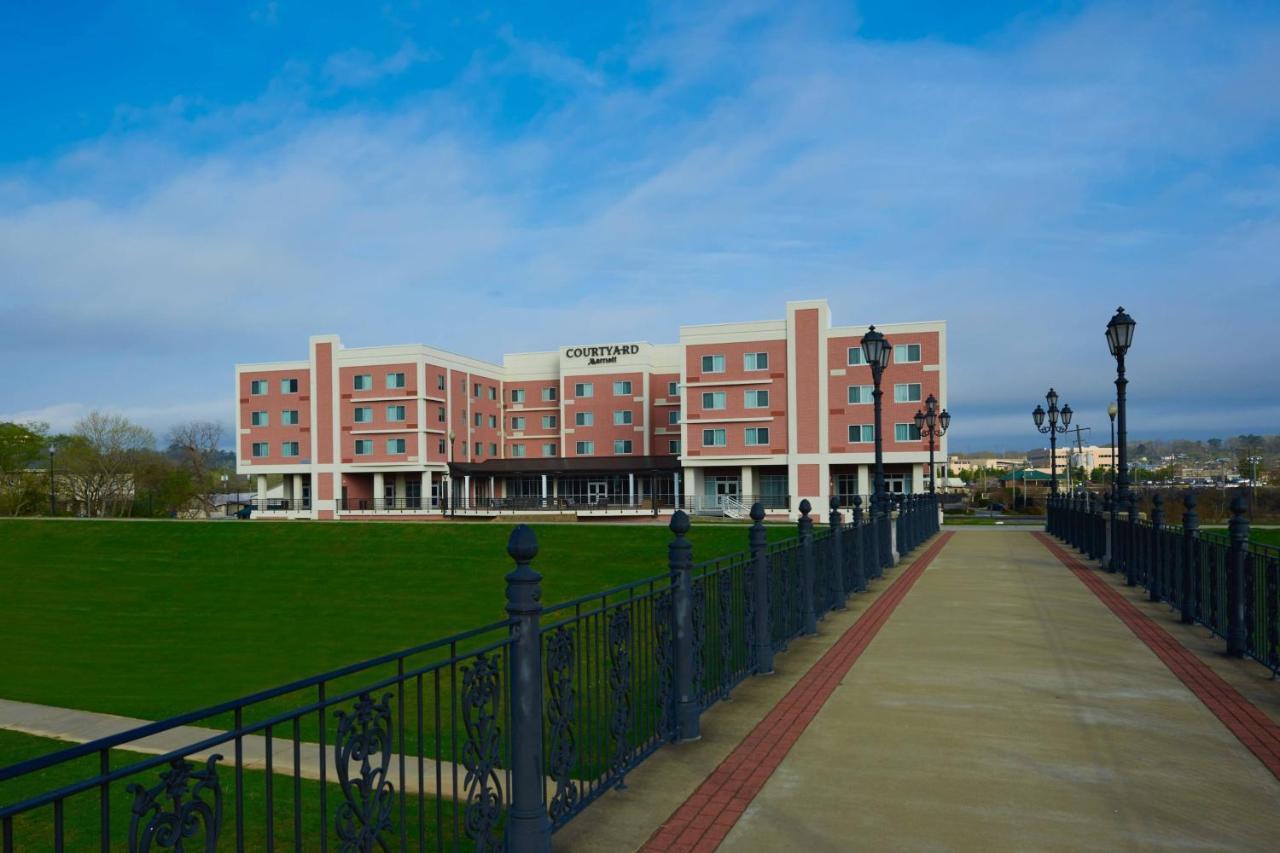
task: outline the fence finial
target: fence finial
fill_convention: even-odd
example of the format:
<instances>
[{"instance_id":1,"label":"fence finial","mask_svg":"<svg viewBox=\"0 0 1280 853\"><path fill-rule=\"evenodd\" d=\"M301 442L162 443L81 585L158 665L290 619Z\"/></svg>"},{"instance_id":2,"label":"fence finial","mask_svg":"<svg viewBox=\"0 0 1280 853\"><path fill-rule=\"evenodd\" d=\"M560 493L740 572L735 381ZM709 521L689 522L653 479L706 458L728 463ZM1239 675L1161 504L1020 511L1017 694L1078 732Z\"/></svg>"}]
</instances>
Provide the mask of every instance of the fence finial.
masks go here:
<instances>
[{"instance_id":1,"label":"fence finial","mask_svg":"<svg viewBox=\"0 0 1280 853\"><path fill-rule=\"evenodd\" d=\"M757 501L752 504L749 513L749 517L755 522L762 522L765 516L765 511L762 502Z\"/></svg>"},{"instance_id":2,"label":"fence finial","mask_svg":"<svg viewBox=\"0 0 1280 853\"><path fill-rule=\"evenodd\" d=\"M677 537L682 538L689 532L691 526L688 514L684 510L677 509L673 514L669 524L669 528Z\"/></svg>"}]
</instances>

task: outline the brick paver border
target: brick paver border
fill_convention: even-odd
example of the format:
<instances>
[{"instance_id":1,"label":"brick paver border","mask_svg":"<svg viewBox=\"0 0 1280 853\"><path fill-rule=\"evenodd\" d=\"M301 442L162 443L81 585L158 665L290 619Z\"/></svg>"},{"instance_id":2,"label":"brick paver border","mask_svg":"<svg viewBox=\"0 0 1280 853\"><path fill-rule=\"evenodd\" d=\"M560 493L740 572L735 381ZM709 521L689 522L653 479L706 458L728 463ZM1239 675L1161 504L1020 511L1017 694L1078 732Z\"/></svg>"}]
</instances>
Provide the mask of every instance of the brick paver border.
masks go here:
<instances>
[{"instance_id":1,"label":"brick paver border","mask_svg":"<svg viewBox=\"0 0 1280 853\"><path fill-rule=\"evenodd\" d=\"M1144 613L1099 575L1077 559L1046 534L1037 532L1035 536L1097 596L1208 708L1244 746L1249 750L1280 780L1280 727L1182 644L1154 619Z\"/></svg>"},{"instance_id":2,"label":"brick paver border","mask_svg":"<svg viewBox=\"0 0 1280 853\"><path fill-rule=\"evenodd\" d=\"M642 849L646 851L712 851L718 847L832 693L895 609L954 533L946 532L912 563L769 712L680 807L657 830Z\"/></svg>"}]
</instances>

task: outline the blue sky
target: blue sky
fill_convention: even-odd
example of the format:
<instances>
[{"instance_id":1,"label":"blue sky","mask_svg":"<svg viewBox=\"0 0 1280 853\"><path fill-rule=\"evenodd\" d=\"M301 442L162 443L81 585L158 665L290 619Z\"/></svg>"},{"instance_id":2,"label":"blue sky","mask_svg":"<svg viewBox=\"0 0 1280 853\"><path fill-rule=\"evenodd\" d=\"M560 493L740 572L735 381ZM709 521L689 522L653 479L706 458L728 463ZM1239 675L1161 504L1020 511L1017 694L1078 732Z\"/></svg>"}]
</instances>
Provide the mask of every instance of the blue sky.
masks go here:
<instances>
[{"instance_id":1,"label":"blue sky","mask_svg":"<svg viewBox=\"0 0 1280 853\"><path fill-rule=\"evenodd\" d=\"M8 3L0 42L0 354L14 365L0 394L0 418L43 419L62 429L93 407L122 411L158 431L191 416L230 420L233 362L303 357L308 334L338 332L349 345L424 342L486 358L591 339L674 341L678 324L780 317L786 300L827 296L837 323L949 320L954 449L1037 445L1028 413L1051 383L1100 436L1112 373L1101 329L1120 302L1140 321L1130 369L1134 435L1223 435L1278 431L1275 369L1280 360L1280 7L1272 3L739 3L602 4L44 3Z\"/></svg>"}]
</instances>

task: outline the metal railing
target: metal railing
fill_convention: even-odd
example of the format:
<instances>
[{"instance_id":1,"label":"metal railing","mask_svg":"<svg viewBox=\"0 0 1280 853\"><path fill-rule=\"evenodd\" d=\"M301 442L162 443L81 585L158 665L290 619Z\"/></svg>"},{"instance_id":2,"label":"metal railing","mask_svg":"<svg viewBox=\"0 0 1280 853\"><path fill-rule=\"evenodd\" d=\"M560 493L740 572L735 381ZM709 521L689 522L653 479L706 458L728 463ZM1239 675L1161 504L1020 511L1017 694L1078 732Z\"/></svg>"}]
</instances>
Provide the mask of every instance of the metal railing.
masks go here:
<instances>
[{"instance_id":1,"label":"metal railing","mask_svg":"<svg viewBox=\"0 0 1280 853\"><path fill-rule=\"evenodd\" d=\"M667 742L699 737L702 713L752 675L773 672L773 657L798 636L816 633L818 621L890 567L877 543L895 521L865 516L858 500L847 519L834 501L827 525L815 525L805 500L796 537L769 544L762 505L754 504L744 552L694 564L688 515L673 514L666 572L546 608L541 605L541 577L531 566L538 549L531 527L517 525L507 547L516 567L507 576L507 620L9 766L0 769L0 849L143 849L180 843L189 849L327 848L440 850L459 847L521 851L546 849L548 837ZM898 554L912 550L937 531L937 506L925 495L900 501L894 532ZM166 752L141 757L139 740L166 735Z\"/></svg>"},{"instance_id":2,"label":"metal railing","mask_svg":"<svg viewBox=\"0 0 1280 853\"><path fill-rule=\"evenodd\" d=\"M307 511L311 509L311 499L273 498L252 498L245 501L244 505L256 512L294 512Z\"/></svg>"},{"instance_id":3,"label":"metal railing","mask_svg":"<svg viewBox=\"0 0 1280 853\"><path fill-rule=\"evenodd\" d=\"M1127 585L1145 587L1149 600L1164 602L1177 612L1182 623L1199 623L1226 641L1228 654L1250 657L1280 674L1280 548L1250 541L1246 499L1239 495L1232 503L1228 534L1200 530L1194 492L1186 493L1181 527L1165 524L1162 494L1153 495L1150 519L1139 518L1135 496L1119 511L1107 494L1100 499L1086 495L1058 496L1049 500L1047 526L1050 533L1100 563L1107 571L1123 573Z\"/></svg>"}]
</instances>

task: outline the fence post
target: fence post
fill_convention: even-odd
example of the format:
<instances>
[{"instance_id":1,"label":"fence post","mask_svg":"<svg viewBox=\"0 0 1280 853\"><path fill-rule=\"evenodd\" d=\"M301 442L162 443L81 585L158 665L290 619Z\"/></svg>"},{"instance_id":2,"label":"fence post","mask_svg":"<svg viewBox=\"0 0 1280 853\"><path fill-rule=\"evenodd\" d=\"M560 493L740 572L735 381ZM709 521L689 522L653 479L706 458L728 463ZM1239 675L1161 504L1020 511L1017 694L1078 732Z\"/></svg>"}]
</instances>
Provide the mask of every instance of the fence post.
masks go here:
<instances>
[{"instance_id":1,"label":"fence post","mask_svg":"<svg viewBox=\"0 0 1280 853\"><path fill-rule=\"evenodd\" d=\"M1112 521L1114 512L1112 496L1109 492L1103 495L1102 504L1104 536L1104 547L1103 566L1106 571L1115 573L1114 559L1113 525Z\"/></svg>"},{"instance_id":2,"label":"fence post","mask_svg":"<svg viewBox=\"0 0 1280 853\"><path fill-rule=\"evenodd\" d=\"M1124 537L1124 551L1125 585L1131 587L1137 585L1136 544L1137 500L1137 493L1130 490L1122 502L1127 503L1127 526Z\"/></svg>"},{"instance_id":3,"label":"fence post","mask_svg":"<svg viewBox=\"0 0 1280 853\"><path fill-rule=\"evenodd\" d=\"M802 633L807 635L816 634L815 589L815 571L812 538L812 529L813 521L809 517L812 507L807 498L800 502L799 510L801 514L798 525L802 558L802 588L803 622Z\"/></svg>"},{"instance_id":4,"label":"fence post","mask_svg":"<svg viewBox=\"0 0 1280 853\"><path fill-rule=\"evenodd\" d=\"M1231 505L1232 518L1229 523L1230 543L1230 557L1227 592L1228 622L1226 635L1228 656L1243 657L1247 643L1245 609L1245 573L1249 568L1249 521L1247 517L1248 502L1242 494L1237 494Z\"/></svg>"},{"instance_id":5,"label":"fence post","mask_svg":"<svg viewBox=\"0 0 1280 853\"><path fill-rule=\"evenodd\" d=\"M867 539L863 539L866 546L864 553L865 564L868 568L867 577L872 578L879 577L879 573L875 567L879 562L881 553L880 549L876 498L874 494L869 497L867 510L868 528ZM856 499L860 502L861 498Z\"/></svg>"},{"instance_id":6,"label":"fence post","mask_svg":"<svg viewBox=\"0 0 1280 853\"><path fill-rule=\"evenodd\" d=\"M513 639L511 651L511 804L509 808L507 828L508 849L516 853L549 853L551 836L543 776L542 671L540 626L541 604L541 576L530 565L538 550L535 534L527 524L514 527L506 549L516 566L506 577L506 610L512 621L510 632Z\"/></svg>"},{"instance_id":7,"label":"fence post","mask_svg":"<svg viewBox=\"0 0 1280 853\"><path fill-rule=\"evenodd\" d=\"M852 499L852 525L851 532L854 537L854 588L851 592L861 592L867 588L867 580L865 568L866 541L864 535L865 531L862 525L862 499L860 495L855 495Z\"/></svg>"},{"instance_id":8,"label":"fence post","mask_svg":"<svg viewBox=\"0 0 1280 853\"><path fill-rule=\"evenodd\" d=\"M692 545L685 537L690 528L689 516L682 510L676 510L668 526L676 538L668 545L669 565L673 582L673 598L672 617L675 622L672 633L675 648L673 674L675 681L674 689L676 700L676 738L682 741L697 740L700 736L699 706L694 683L694 647L692 577Z\"/></svg>"},{"instance_id":9,"label":"fence post","mask_svg":"<svg viewBox=\"0 0 1280 853\"><path fill-rule=\"evenodd\" d=\"M774 671L769 604L769 574L770 568L767 547L767 532L763 524L765 513L762 502L754 502L749 513L753 523L749 531L749 546L753 564L753 589L749 592L754 598L755 674L768 674Z\"/></svg>"},{"instance_id":10,"label":"fence post","mask_svg":"<svg viewBox=\"0 0 1280 853\"><path fill-rule=\"evenodd\" d=\"M1161 544L1162 540L1164 520L1164 497L1158 491L1152 498L1151 529L1151 540L1148 556L1149 575L1148 594L1148 599L1153 602L1160 602L1163 589L1162 579L1163 565Z\"/></svg>"},{"instance_id":11,"label":"fence post","mask_svg":"<svg viewBox=\"0 0 1280 853\"><path fill-rule=\"evenodd\" d=\"M1195 620L1196 584L1198 573L1196 565L1198 553L1197 543L1199 524L1199 519L1196 510L1197 500L1194 491L1189 491L1184 498L1185 509L1182 521L1183 525L1183 549L1182 572L1181 622L1185 624L1193 624Z\"/></svg>"},{"instance_id":12,"label":"fence post","mask_svg":"<svg viewBox=\"0 0 1280 853\"><path fill-rule=\"evenodd\" d=\"M898 564L901 554L901 545L899 533L900 503L898 496L886 493L885 500L885 512L887 520L889 545L889 556L888 567L893 567Z\"/></svg>"},{"instance_id":13,"label":"fence post","mask_svg":"<svg viewBox=\"0 0 1280 853\"><path fill-rule=\"evenodd\" d=\"M847 608L846 599L848 593L845 587L845 554L843 542L843 521L840 511L840 501L838 496L833 494L830 499L829 523L832 537L833 591L835 598L833 609L842 610Z\"/></svg>"}]
</instances>

